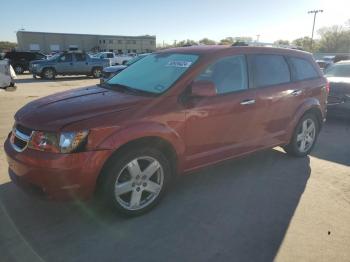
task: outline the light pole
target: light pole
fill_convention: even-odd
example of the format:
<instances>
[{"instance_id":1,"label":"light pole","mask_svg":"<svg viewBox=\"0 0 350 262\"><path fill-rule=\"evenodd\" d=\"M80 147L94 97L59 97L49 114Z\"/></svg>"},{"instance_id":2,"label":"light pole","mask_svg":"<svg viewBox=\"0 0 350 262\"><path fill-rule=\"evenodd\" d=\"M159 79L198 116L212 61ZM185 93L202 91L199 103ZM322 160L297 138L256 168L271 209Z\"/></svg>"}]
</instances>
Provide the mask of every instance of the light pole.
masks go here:
<instances>
[{"instance_id":1,"label":"light pole","mask_svg":"<svg viewBox=\"0 0 350 262\"><path fill-rule=\"evenodd\" d=\"M312 10L307 12L309 13L307 14L314 14L313 25L312 30L311 43L311 47L310 48L312 53L313 47L313 40L314 32L316 17L317 13L320 13L318 12L322 13L324 11L322 10Z\"/></svg>"}]
</instances>

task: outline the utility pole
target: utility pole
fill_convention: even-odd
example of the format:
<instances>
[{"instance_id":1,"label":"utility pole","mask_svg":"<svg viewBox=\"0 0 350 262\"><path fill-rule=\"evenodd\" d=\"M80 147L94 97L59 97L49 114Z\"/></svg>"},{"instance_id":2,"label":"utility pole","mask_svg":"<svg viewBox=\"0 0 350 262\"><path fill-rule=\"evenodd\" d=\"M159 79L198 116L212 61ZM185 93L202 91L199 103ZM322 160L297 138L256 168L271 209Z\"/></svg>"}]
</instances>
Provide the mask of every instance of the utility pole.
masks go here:
<instances>
[{"instance_id":1,"label":"utility pole","mask_svg":"<svg viewBox=\"0 0 350 262\"><path fill-rule=\"evenodd\" d=\"M312 53L313 49L313 42L314 32L315 24L317 13L320 13L318 12L322 13L324 11L322 10L312 10L307 12L309 13L307 14L314 14L313 25L312 29L311 42L310 50Z\"/></svg>"},{"instance_id":2,"label":"utility pole","mask_svg":"<svg viewBox=\"0 0 350 262\"><path fill-rule=\"evenodd\" d=\"M256 40L257 44L259 42L260 34L257 34L256 37L257 37Z\"/></svg>"}]
</instances>

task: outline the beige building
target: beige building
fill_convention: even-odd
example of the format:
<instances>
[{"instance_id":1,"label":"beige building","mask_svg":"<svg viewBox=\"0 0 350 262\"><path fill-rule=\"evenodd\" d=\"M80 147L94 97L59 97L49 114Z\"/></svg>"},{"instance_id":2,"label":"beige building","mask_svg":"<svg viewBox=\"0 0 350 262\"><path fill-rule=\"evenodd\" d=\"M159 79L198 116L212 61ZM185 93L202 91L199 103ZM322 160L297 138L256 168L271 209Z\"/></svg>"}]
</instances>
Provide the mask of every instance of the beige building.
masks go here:
<instances>
[{"instance_id":1,"label":"beige building","mask_svg":"<svg viewBox=\"0 0 350 262\"><path fill-rule=\"evenodd\" d=\"M146 53L155 51L156 47L156 37L147 35L143 36L127 36L105 35L76 34L64 33L30 32L32 31L18 31L17 33L18 51L39 51L48 54L52 52L69 50L98 51L112 51L116 53Z\"/></svg>"}]
</instances>

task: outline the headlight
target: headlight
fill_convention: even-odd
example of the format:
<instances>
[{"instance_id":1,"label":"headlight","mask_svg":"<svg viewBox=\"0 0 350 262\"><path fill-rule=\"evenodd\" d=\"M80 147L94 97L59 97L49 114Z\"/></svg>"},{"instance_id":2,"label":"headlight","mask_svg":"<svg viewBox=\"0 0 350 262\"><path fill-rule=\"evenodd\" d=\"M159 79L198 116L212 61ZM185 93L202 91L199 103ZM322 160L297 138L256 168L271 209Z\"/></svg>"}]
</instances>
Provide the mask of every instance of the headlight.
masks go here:
<instances>
[{"instance_id":1,"label":"headlight","mask_svg":"<svg viewBox=\"0 0 350 262\"><path fill-rule=\"evenodd\" d=\"M86 130L82 131L76 132L65 132L61 133L60 138L59 144L61 153L68 153L73 152L79 148L79 146L83 145L86 140L87 134L88 136L88 131Z\"/></svg>"},{"instance_id":2,"label":"headlight","mask_svg":"<svg viewBox=\"0 0 350 262\"><path fill-rule=\"evenodd\" d=\"M35 68L39 65L37 64L32 64L32 67Z\"/></svg>"},{"instance_id":3,"label":"headlight","mask_svg":"<svg viewBox=\"0 0 350 262\"><path fill-rule=\"evenodd\" d=\"M29 148L42 151L57 153L71 153L77 151L81 145L83 145L86 140L88 133L87 129L83 131L73 132L63 132L59 135L55 133L49 132L34 131L32 134L31 139L28 145Z\"/></svg>"}]
</instances>

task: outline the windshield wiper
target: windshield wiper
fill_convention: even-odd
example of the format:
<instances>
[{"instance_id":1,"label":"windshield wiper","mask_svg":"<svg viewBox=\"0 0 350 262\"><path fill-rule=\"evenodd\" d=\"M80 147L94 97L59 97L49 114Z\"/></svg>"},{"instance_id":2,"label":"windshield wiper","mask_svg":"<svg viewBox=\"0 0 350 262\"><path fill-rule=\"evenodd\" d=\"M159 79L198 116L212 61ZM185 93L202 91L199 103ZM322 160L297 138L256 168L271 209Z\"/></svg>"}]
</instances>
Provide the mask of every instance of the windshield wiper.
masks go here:
<instances>
[{"instance_id":1,"label":"windshield wiper","mask_svg":"<svg viewBox=\"0 0 350 262\"><path fill-rule=\"evenodd\" d=\"M117 84L106 84L111 88L115 88L119 90L121 90L125 92L136 94L149 95L147 96L152 96L156 95L152 92L147 91L134 88L125 85Z\"/></svg>"}]
</instances>

